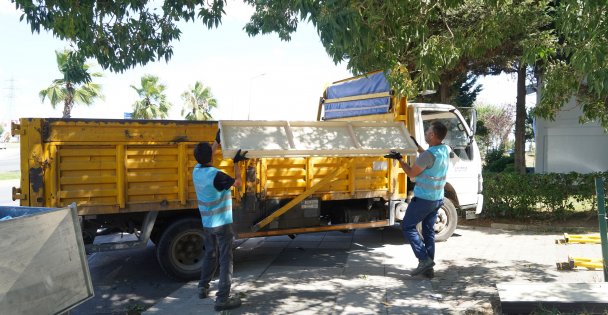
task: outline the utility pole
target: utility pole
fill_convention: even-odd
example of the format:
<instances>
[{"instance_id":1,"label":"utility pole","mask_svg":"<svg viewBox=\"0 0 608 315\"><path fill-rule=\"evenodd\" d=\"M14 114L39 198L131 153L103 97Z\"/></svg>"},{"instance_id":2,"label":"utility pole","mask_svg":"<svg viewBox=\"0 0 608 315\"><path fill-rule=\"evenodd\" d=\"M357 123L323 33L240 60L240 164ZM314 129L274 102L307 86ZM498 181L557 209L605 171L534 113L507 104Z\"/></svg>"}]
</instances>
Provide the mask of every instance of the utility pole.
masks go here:
<instances>
[{"instance_id":1,"label":"utility pole","mask_svg":"<svg viewBox=\"0 0 608 315\"><path fill-rule=\"evenodd\" d=\"M7 109L2 111L2 112L7 113L7 117L5 117L6 119L11 120L13 119L13 111L15 96L15 81L13 77L9 78L11 79L6 80L8 86L3 90L7 90L6 95L6 101L3 106Z\"/></svg>"}]
</instances>

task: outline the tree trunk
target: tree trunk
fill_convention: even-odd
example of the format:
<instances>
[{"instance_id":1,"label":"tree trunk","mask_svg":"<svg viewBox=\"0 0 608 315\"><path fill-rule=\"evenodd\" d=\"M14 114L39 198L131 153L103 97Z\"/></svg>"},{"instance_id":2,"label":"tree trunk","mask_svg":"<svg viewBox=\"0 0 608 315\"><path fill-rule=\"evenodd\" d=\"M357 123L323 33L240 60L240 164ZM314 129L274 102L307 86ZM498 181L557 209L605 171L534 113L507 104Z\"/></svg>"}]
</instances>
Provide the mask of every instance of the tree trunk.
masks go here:
<instances>
[{"instance_id":1,"label":"tree trunk","mask_svg":"<svg viewBox=\"0 0 608 315\"><path fill-rule=\"evenodd\" d=\"M64 106L63 117L61 118L70 118L71 116L71 111L73 106L74 94L74 89L72 83L68 81L67 83L66 81L66 90L67 90L64 102Z\"/></svg>"},{"instance_id":2,"label":"tree trunk","mask_svg":"<svg viewBox=\"0 0 608 315\"><path fill-rule=\"evenodd\" d=\"M70 98L69 100L66 100L64 104L63 117L61 118L70 118L71 116L71 111L73 106L73 102Z\"/></svg>"},{"instance_id":3,"label":"tree trunk","mask_svg":"<svg viewBox=\"0 0 608 315\"><path fill-rule=\"evenodd\" d=\"M521 174L525 174L526 170L525 157L525 132L526 106L525 96L526 98L526 73L527 65L520 63L518 71L517 84L516 112L515 129L515 142L514 146L515 158L514 156L515 170Z\"/></svg>"},{"instance_id":4,"label":"tree trunk","mask_svg":"<svg viewBox=\"0 0 608 315\"><path fill-rule=\"evenodd\" d=\"M440 86L440 100L439 98L440 103L445 104L447 104L449 101L450 95L450 89L451 83L450 81L446 79L442 79Z\"/></svg>"}]
</instances>

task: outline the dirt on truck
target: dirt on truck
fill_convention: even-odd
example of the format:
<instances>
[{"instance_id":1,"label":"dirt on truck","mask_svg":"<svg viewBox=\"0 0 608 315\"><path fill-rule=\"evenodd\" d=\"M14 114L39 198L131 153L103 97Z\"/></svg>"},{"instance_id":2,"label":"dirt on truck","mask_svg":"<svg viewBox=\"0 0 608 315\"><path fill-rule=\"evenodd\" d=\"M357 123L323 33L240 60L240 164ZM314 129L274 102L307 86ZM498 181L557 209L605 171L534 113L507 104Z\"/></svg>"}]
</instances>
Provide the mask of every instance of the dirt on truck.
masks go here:
<instances>
[{"instance_id":1,"label":"dirt on truck","mask_svg":"<svg viewBox=\"0 0 608 315\"><path fill-rule=\"evenodd\" d=\"M178 279L195 279L199 277L204 252L201 222L191 173L196 163L192 153L197 142L213 142L218 128L222 126L222 149L217 153L215 166L232 176L232 150L238 148L250 151L250 159L240 163L245 183L240 189L233 188L234 229L239 238L279 235L294 235L313 232L390 226L401 219L406 210L411 183L397 164L383 157L390 149L396 149L414 158L415 147L408 147L410 134L423 144L423 129L432 120L441 119L451 130L445 142L453 148L445 201L436 225L437 240L445 240L454 232L458 218L457 209L481 212L481 166L478 150L473 138L474 130L453 106L433 104L408 104L406 100L393 96L383 73L378 73L337 82L326 89L316 122L261 121L166 121L91 119L23 118L12 127L12 133L21 137L21 184L13 189L13 198L25 207L64 207L75 202L80 216L84 242L88 252L122 249L143 246L150 240L155 244L158 262L168 275ZM134 233L138 240L115 243L96 243L96 236L110 232Z\"/></svg>"}]
</instances>

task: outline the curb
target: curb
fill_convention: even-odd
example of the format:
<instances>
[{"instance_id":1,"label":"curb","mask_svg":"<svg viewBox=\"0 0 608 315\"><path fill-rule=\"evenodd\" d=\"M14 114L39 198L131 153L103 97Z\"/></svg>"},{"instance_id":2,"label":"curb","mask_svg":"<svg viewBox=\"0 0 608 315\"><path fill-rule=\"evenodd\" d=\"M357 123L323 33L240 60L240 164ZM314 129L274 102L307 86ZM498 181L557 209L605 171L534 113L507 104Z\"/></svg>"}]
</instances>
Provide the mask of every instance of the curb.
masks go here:
<instances>
[{"instance_id":1,"label":"curb","mask_svg":"<svg viewBox=\"0 0 608 315\"><path fill-rule=\"evenodd\" d=\"M510 230L519 231L524 231L547 232L567 232L574 233L585 232L589 232L593 229L586 227L570 227L548 226L522 225L516 224L495 223L491 223L490 227L494 229Z\"/></svg>"}]
</instances>

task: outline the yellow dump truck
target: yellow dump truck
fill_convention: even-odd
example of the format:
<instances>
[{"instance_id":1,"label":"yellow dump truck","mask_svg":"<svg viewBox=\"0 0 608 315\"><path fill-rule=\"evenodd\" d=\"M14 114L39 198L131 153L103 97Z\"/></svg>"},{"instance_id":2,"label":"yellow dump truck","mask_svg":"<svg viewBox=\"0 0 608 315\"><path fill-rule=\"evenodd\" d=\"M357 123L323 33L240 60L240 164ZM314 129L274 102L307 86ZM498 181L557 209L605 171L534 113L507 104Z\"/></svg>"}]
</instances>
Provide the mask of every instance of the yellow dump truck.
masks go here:
<instances>
[{"instance_id":1,"label":"yellow dump truck","mask_svg":"<svg viewBox=\"0 0 608 315\"><path fill-rule=\"evenodd\" d=\"M408 200L408 180L396 163L381 156L387 151L366 147L365 136L376 137L376 142L389 143L393 137L387 130L400 124L405 132L399 133L408 140L410 133L423 143L423 130L431 120L442 119L450 131L446 141L453 149L445 202L436 223L437 240L446 240L453 232L457 223L457 207L464 210L476 208L478 214L481 210L481 165L472 130L459 112L453 106L432 104L410 104L391 95L387 82L383 82L382 91L361 88L352 82L373 80L372 75L338 82L327 88L319 108L319 120L300 130L315 130L303 137L323 136L330 133L340 135L335 126L343 125L351 136L362 130L352 147L329 143L320 144L313 141L301 141L296 145L293 133L274 122L225 122L222 132L224 152L218 152L216 167L231 175L233 170L228 148L233 138L228 134L262 126L282 129L289 138L285 145L273 151L259 144L273 142L270 138L251 144L251 137L244 137L238 144L250 150L252 158L241 163L245 185L234 191L234 228L240 238L280 235L294 235L313 232L390 226L404 217ZM87 119L22 118L19 124L12 125L12 134L20 136L21 154L21 186L13 188L13 199L20 200L21 206L38 207L64 207L75 202L80 216L84 240L88 252L122 249L143 246L150 240L157 246L157 258L162 268L170 276L179 279L198 278L204 252L200 218L191 174L196 162L192 153L197 142L213 142L218 128L218 121L166 121ZM95 236L114 231L133 233L138 236L138 240L116 243L96 243ZM350 102L357 104L352 111L344 104ZM337 91L342 91L346 85L348 92L331 96ZM382 106L369 105L368 100L374 100ZM294 146L309 145L304 151ZM294 132L300 125L292 124Z\"/></svg>"}]
</instances>

